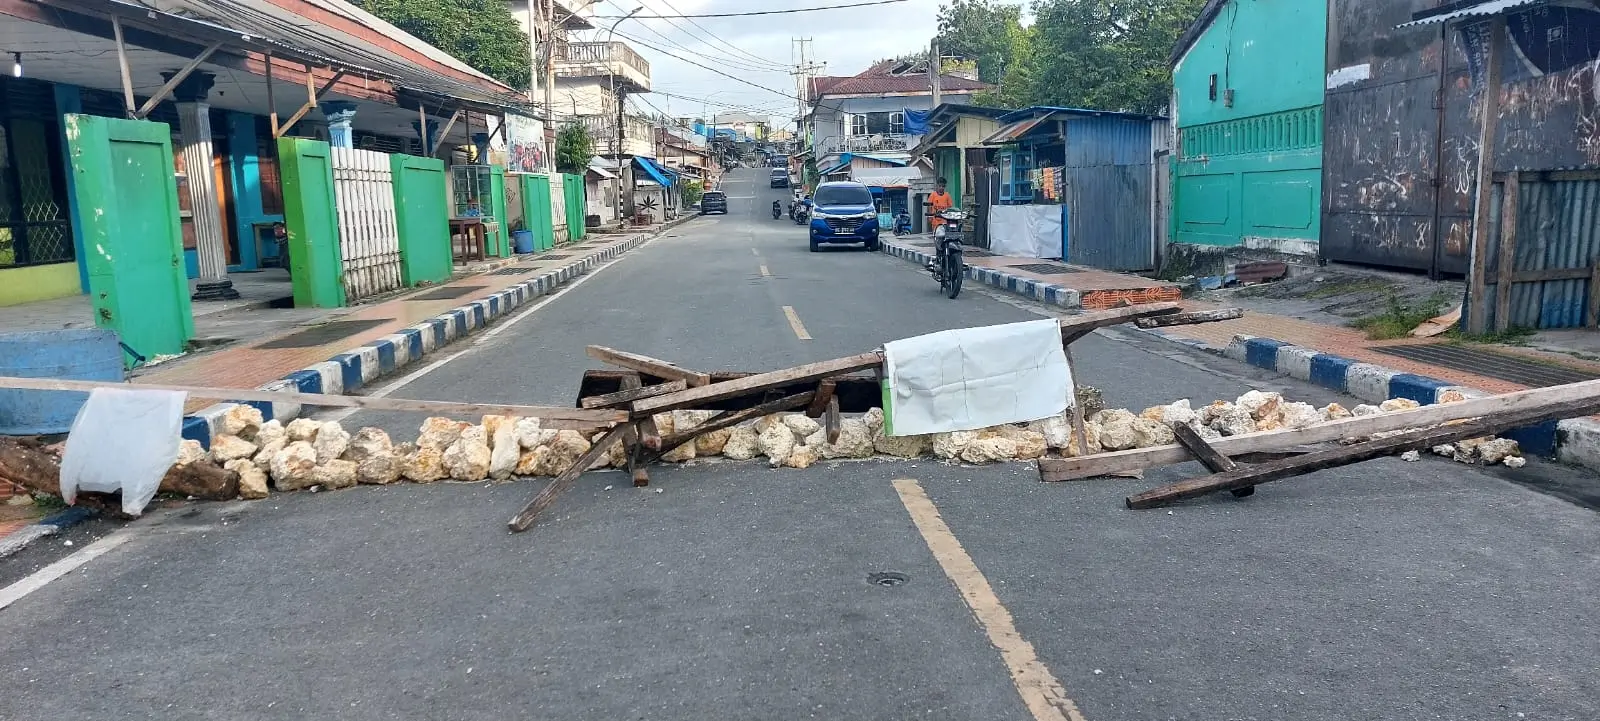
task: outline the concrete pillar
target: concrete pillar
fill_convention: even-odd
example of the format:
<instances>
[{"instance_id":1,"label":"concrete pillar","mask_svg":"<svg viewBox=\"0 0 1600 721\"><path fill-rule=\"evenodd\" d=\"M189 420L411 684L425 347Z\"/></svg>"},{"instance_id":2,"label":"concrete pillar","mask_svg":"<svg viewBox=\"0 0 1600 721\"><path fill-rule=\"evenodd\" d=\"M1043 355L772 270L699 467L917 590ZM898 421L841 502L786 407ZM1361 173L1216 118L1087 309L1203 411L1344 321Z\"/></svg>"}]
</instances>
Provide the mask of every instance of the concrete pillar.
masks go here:
<instances>
[{"instance_id":1,"label":"concrete pillar","mask_svg":"<svg viewBox=\"0 0 1600 721\"><path fill-rule=\"evenodd\" d=\"M439 132L441 128L438 120L428 119L425 131L421 121L412 121L412 126L422 143L422 154L429 157L433 156L437 146Z\"/></svg>"},{"instance_id":2,"label":"concrete pillar","mask_svg":"<svg viewBox=\"0 0 1600 721\"><path fill-rule=\"evenodd\" d=\"M179 118L180 138L186 173L186 187L191 202L192 222L195 230L199 277L193 300L223 300L236 299L240 296L227 277L227 255L217 187L212 169L213 157L212 131L207 96L214 82L214 76L210 73L196 71L183 80L173 92ZM169 80L173 72L163 72L163 77Z\"/></svg>"},{"instance_id":3,"label":"concrete pillar","mask_svg":"<svg viewBox=\"0 0 1600 721\"><path fill-rule=\"evenodd\" d=\"M355 116L357 107L354 102L344 101L325 101L320 104L325 118L328 124L328 129L331 146L349 149L354 149L352 123Z\"/></svg>"}]
</instances>

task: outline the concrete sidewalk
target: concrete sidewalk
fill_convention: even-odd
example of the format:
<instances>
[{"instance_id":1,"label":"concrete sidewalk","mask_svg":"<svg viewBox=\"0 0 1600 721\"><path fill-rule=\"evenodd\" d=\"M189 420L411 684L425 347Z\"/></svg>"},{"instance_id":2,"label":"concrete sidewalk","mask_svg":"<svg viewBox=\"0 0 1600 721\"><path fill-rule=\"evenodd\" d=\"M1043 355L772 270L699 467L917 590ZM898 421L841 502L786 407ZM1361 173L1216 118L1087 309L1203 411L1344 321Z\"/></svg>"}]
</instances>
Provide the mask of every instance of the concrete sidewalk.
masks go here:
<instances>
[{"instance_id":1,"label":"concrete sidewalk","mask_svg":"<svg viewBox=\"0 0 1600 721\"><path fill-rule=\"evenodd\" d=\"M967 265L965 278L1002 290L1019 294L1047 304L1070 309L1103 309L1117 307L1127 303L1173 302L1181 297L1181 287L1171 283L1147 279L1136 275L1104 271L1050 260L996 255L976 247L967 250L963 257ZM932 259L934 241L931 235L884 237L880 242L882 252L923 265Z\"/></svg>"}]
</instances>

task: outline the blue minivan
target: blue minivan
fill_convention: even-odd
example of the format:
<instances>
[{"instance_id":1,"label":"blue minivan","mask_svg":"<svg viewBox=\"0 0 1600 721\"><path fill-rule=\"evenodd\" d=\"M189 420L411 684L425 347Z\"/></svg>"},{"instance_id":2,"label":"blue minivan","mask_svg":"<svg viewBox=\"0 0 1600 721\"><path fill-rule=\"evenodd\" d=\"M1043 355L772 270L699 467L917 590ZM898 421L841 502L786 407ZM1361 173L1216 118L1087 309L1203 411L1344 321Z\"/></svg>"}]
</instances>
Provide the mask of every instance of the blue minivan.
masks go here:
<instances>
[{"instance_id":1,"label":"blue minivan","mask_svg":"<svg viewBox=\"0 0 1600 721\"><path fill-rule=\"evenodd\" d=\"M877 251L879 247L879 224L877 211L871 190L865 185L855 182L828 182L819 185L812 197L809 237L810 251L817 252L824 243L862 243L867 251Z\"/></svg>"}]
</instances>

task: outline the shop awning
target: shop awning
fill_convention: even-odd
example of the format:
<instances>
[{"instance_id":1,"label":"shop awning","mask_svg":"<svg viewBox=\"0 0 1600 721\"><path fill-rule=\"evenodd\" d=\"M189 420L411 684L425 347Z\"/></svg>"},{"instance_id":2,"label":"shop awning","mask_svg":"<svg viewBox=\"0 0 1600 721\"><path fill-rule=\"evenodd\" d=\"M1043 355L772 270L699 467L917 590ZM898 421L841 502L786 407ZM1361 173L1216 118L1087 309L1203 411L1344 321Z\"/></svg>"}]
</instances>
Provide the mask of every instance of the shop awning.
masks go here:
<instances>
[{"instance_id":1,"label":"shop awning","mask_svg":"<svg viewBox=\"0 0 1600 721\"><path fill-rule=\"evenodd\" d=\"M1399 29L1450 22L1471 17L1491 17L1513 10L1530 6L1546 4L1546 0L1490 0L1476 5L1438 14L1420 13L1413 15L1413 21L1396 26Z\"/></svg>"},{"instance_id":2,"label":"shop awning","mask_svg":"<svg viewBox=\"0 0 1600 721\"><path fill-rule=\"evenodd\" d=\"M1004 126L999 130L982 141L982 145L996 145L1015 142L1046 120L1050 117L1046 115L1039 117L1031 118L1015 122Z\"/></svg>"},{"instance_id":3,"label":"shop awning","mask_svg":"<svg viewBox=\"0 0 1600 721\"><path fill-rule=\"evenodd\" d=\"M890 189L901 188L909 188L912 182L923 177L922 168L915 166L902 167L865 169L858 169L852 172L852 179L869 187Z\"/></svg>"},{"instance_id":4,"label":"shop awning","mask_svg":"<svg viewBox=\"0 0 1600 721\"><path fill-rule=\"evenodd\" d=\"M668 178L668 172L656 164L653 159L642 156L635 156L633 159L636 164L649 175L651 180L664 187L672 185L672 181Z\"/></svg>"}]
</instances>

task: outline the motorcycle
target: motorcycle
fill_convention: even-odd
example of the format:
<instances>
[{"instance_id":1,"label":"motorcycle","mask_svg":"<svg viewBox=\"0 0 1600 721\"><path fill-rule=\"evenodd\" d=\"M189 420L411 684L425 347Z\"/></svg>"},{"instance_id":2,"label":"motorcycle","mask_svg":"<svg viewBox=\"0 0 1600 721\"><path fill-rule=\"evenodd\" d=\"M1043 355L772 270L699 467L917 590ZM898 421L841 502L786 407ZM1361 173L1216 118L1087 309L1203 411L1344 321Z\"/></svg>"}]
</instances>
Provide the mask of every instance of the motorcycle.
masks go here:
<instances>
[{"instance_id":1,"label":"motorcycle","mask_svg":"<svg viewBox=\"0 0 1600 721\"><path fill-rule=\"evenodd\" d=\"M895 236L902 236L911 233L912 227L911 215L903 212L896 215L893 232Z\"/></svg>"},{"instance_id":2,"label":"motorcycle","mask_svg":"<svg viewBox=\"0 0 1600 721\"><path fill-rule=\"evenodd\" d=\"M928 267L935 279L939 281L941 290L948 298L953 299L959 294L964 273L963 248L961 242L963 222L967 215L961 210L954 208L948 208L935 215L945 221L935 229L936 255Z\"/></svg>"},{"instance_id":3,"label":"motorcycle","mask_svg":"<svg viewBox=\"0 0 1600 721\"><path fill-rule=\"evenodd\" d=\"M780 219L783 213L780 201L774 201L772 205L772 216L774 220Z\"/></svg>"},{"instance_id":4,"label":"motorcycle","mask_svg":"<svg viewBox=\"0 0 1600 721\"><path fill-rule=\"evenodd\" d=\"M809 224L810 216L810 211L809 207L802 204L797 204L793 216L794 224L805 226Z\"/></svg>"}]
</instances>

